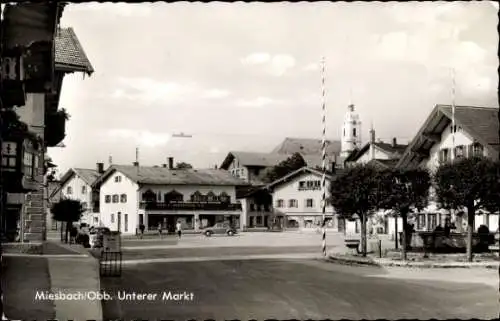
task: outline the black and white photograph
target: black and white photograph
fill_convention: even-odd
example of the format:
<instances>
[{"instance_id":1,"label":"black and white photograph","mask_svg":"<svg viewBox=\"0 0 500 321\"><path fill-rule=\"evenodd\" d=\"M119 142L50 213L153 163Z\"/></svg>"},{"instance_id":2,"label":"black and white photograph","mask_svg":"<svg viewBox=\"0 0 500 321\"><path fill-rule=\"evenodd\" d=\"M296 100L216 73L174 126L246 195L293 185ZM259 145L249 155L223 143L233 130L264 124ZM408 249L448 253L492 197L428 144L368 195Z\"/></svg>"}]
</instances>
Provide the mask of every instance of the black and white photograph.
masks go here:
<instances>
[{"instance_id":1,"label":"black and white photograph","mask_svg":"<svg viewBox=\"0 0 500 321\"><path fill-rule=\"evenodd\" d=\"M0 17L0 313L3 320L251 320L497 319L500 311L499 250L500 182L499 34L499 6L497 1L319 2L65 2L59 1L1 2Z\"/></svg>"}]
</instances>

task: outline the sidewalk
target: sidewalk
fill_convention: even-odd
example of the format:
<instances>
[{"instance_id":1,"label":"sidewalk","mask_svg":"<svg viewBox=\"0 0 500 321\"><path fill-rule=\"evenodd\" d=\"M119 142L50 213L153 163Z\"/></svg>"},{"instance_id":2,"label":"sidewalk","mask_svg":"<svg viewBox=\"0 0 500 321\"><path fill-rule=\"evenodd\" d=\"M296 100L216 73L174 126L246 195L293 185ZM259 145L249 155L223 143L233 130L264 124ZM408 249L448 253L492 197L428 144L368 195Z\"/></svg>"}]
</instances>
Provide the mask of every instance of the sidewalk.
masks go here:
<instances>
[{"instance_id":1,"label":"sidewalk","mask_svg":"<svg viewBox=\"0 0 500 321\"><path fill-rule=\"evenodd\" d=\"M102 314L101 301L94 295L100 293L100 285L98 263L81 246L55 243L50 241L43 245L46 254L38 255L33 254L5 253L4 258L5 272L2 276L2 284L4 291L5 316L12 320L46 320L50 319L67 320L102 320ZM52 297L48 297L49 293L57 295L64 294L78 295L82 298L73 299L69 298L57 300Z\"/></svg>"}]
</instances>

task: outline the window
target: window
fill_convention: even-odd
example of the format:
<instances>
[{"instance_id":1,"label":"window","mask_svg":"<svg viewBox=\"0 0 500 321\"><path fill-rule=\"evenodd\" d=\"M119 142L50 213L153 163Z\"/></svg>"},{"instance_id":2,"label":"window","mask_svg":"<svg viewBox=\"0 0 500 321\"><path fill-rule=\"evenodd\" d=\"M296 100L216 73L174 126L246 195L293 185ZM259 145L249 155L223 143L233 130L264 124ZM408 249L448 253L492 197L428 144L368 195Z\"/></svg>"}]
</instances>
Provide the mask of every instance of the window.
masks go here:
<instances>
[{"instance_id":1,"label":"window","mask_svg":"<svg viewBox=\"0 0 500 321\"><path fill-rule=\"evenodd\" d=\"M113 223L115 222L115 218L113 212L110 216L110 220L112 224Z\"/></svg>"},{"instance_id":2,"label":"window","mask_svg":"<svg viewBox=\"0 0 500 321\"><path fill-rule=\"evenodd\" d=\"M70 186L68 186L66 190L66 194L71 195L72 193L72 187Z\"/></svg>"},{"instance_id":3,"label":"window","mask_svg":"<svg viewBox=\"0 0 500 321\"><path fill-rule=\"evenodd\" d=\"M117 182L121 182L121 176L115 176L114 181Z\"/></svg>"},{"instance_id":4,"label":"window","mask_svg":"<svg viewBox=\"0 0 500 321\"><path fill-rule=\"evenodd\" d=\"M425 229L426 223L426 218L425 214L419 214L418 216L417 225L417 229Z\"/></svg>"},{"instance_id":5,"label":"window","mask_svg":"<svg viewBox=\"0 0 500 321\"><path fill-rule=\"evenodd\" d=\"M255 204L251 203L253 204L250 204L250 211L255 211Z\"/></svg>"},{"instance_id":6,"label":"window","mask_svg":"<svg viewBox=\"0 0 500 321\"><path fill-rule=\"evenodd\" d=\"M223 192L219 195L219 201L223 203L230 203L230 197L227 193Z\"/></svg>"},{"instance_id":7,"label":"window","mask_svg":"<svg viewBox=\"0 0 500 321\"><path fill-rule=\"evenodd\" d=\"M24 155L23 166L24 164L24 172L26 176L33 177L34 175L34 163L33 154L29 153L30 152L25 152Z\"/></svg>"},{"instance_id":8,"label":"window","mask_svg":"<svg viewBox=\"0 0 500 321\"><path fill-rule=\"evenodd\" d=\"M81 189L81 193L84 194L86 193L86 186L82 186Z\"/></svg>"},{"instance_id":9,"label":"window","mask_svg":"<svg viewBox=\"0 0 500 321\"><path fill-rule=\"evenodd\" d=\"M173 190L164 195L165 201L166 203L173 202L183 202L183 196L181 193L174 190Z\"/></svg>"},{"instance_id":10,"label":"window","mask_svg":"<svg viewBox=\"0 0 500 321\"><path fill-rule=\"evenodd\" d=\"M345 127L343 130L343 136L345 137L346 136L345 131Z\"/></svg>"},{"instance_id":11,"label":"window","mask_svg":"<svg viewBox=\"0 0 500 321\"><path fill-rule=\"evenodd\" d=\"M198 191L194 192L191 196L191 201L194 202L201 202L203 199L203 195Z\"/></svg>"},{"instance_id":12,"label":"window","mask_svg":"<svg viewBox=\"0 0 500 321\"><path fill-rule=\"evenodd\" d=\"M355 138L356 134L356 128L353 128L353 135Z\"/></svg>"},{"instance_id":13,"label":"window","mask_svg":"<svg viewBox=\"0 0 500 321\"><path fill-rule=\"evenodd\" d=\"M152 190L148 189L147 191L142 194L142 201L149 202L155 202L157 196Z\"/></svg>"},{"instance_id":14,"label":"window","mask_svg":"<svg viewBox=\"0 0 500 321\"><path fill-rule=\"evenodd\" d=\"M114 203L118 203L119 199L119 196L116 194L115 193L112 197L112 202Z\"/></svg>"},{"instance_id":15,"label":"window","mask_svg":"<svg viewBox=\"0 0 500 321\"><path fill-rule=\"evenodd\" d=\"M105 195L105 203L110 203L111 201L111 196L109 195Z\"/></svg>"},{"instance_id":16,"label":"window","mask_svg":"<svg viewBox=\"0 0 500 321\"><path fill-rule=\"evenodd\" d=\"M307 208L311 208L314 207L314 200L312 199L306 199L306 206Z\"/></svg>"},{"instance_id":17,"label":"window","mask_svg":"<svg viewBox=\"0 0 500 321\"><path fill-rule=\"evenodd\" d=\"M291 199L290 198L288 207L291 208L296 208L298 207L298 203L297 200L293 199Z\"/></svg>"},{"instance_id":18,"label":"window","mask_svg":"<svg viewBox=\"0 0 500 321\"><path fill-rule=\"evenodd\" d=\"M303 181L300 181L299 184L299 189L303 189L305 187L305 183L307 182Z\"/></svg>"},{"instance_id":19,"label":"window","mask_svg":"<svg viewBox=\"0 0 500 321\"><path fill-rule=\"evenodd\" d=\"M122 203L126 203L127 201L127 195L125 194L121 194L120 197L120 202Z\"/></svg>"},{"instance_id":20,"label":"window","mask_svg":"<svg viewBox=\"0 0 500 321\"><path fill-rule=\"evenodd\" d=\"M318 180L314 182L314 187L321 187L321 182L322 181Z\"/></svg>"},{"instance_id":21,"label":"window","mask_svg":"<svg viewBox=\"0 0 500 321\"><path fill-rule=\"evenodd\" d=\"M279 208L285 207L284 206L284 200L282 199L278 199L276 203L276 207Z\"/></svg>"},{"instance_id":22,"label":"window","mask_svg":"<svg viewBox=\"0 0 500 321\"><path fill-rule=\"evenodd\" d=\"M439 161L442 162L447 162L449 159L449 149L445 148L446 149L441 149L439 152Z\"/></svg>"},{"instance_id":23,"label":"window","mask_svg":"<svg viewBox=\"0 0 500 321\"><path fill-rule=\"evenodd\" d=\"M463 145L459 145L461 146L456 146L455 149L455 154L456 158L460 158L465 156L465 149Z\"/></svg>"},{"instance_id":24,"label":"window","mask_svg":"<svg viewBox=\"0 0 500 321\"><path fill-rule=\"evenodd\" d=\"M211 191L207 193L206 198L207 196L207 201L212 202L216 201L217 199L216 195Z\"/></svg>"},{"instance_id":25,"label":"window","mask_svg":"<svg viewBox=\"0 0 500 321\"><path fill-rule=\"evenodd\" d=\"M436 214L429 214L428 216L429 230L433 231L437 225L437 218Z\"/></svg>"},{"instance_id":26,"label":"window","mask_svg":"<svg viewBox=\"0 0 500 321\"><path fill-rule=\"evenodd\" d=\"M472 153L474 157L479 157L484 156L484 150L482 145L478 143L474 143L472 148L473 152L474 153Z\"/></svg>"},{"instance_id":27,"label":"window","mask_svg":"<svg viewBox=\"0 0 500 321\"><path fill-rule=\"evenodd\" d=\"M15 171L16 166L17 148L17 144L13 142L4 142L2 145L2 164L3 170L14 171Z\"/></svg>"},{"instance_id":28,"label":"window","mask_svg":"<svg viewBox=\"0 0 500 321\"><path fill-rule=\"evenodd\" d=\"M124 232L128 232L128 214L124 214Z\"/></svg>"},{"instance_id":29,"label":"window","mask_svg":"<svg viewBox=\"0 0 500 321\"><path fill-rule=\"evenodd\" d=\"M256 219L256 223L257 225L261 225L262 223L262 216L257 216Z\"/></svg>"}]
</instances>

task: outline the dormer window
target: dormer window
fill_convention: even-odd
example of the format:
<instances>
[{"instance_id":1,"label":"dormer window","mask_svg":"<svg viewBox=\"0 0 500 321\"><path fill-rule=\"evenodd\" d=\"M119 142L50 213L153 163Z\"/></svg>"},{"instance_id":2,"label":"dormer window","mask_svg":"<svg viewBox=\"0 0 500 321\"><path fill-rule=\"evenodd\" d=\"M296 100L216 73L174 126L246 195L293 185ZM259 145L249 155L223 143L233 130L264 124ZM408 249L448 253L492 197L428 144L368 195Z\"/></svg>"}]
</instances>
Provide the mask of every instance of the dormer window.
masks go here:
<instances>
[{"instance_id":1,"label":"dormer window","mask_svg":"<svg viewBox=\"0 0 500 321\"><path fill-rule=\"evenodd\" d=\"M207 196L207 201L212 202L217 201L217 198L215 194L211 191L207 193L206 198Z\"/></svg>"},{"instance_id":2,"label":"dormer window","mask_svg":"<svg viewBox=\"0 0 500 321\"><path fill-rule=\"evenodd\" d=\"M182 202L183 200L183 194L174 190L173 190L164 195L166 204L167 203L172 202Z\"/></svg>"},{"instance_id":3,"label":"dormer window","mask_svg":"<svg viewBox=\"0 0 500 321\"><path fill-rule=\"evenodd\" d=\"M203 195L198 191L194 192L191 196L191 201L194 202L199 202L203 201Z\"/></svg>"},{"instance_id":4,"label":"dormer window","mask_svg":"<svg viewBox=\"0 0 500 321\"><path fill-rule=\"evenodd\" d=\"M148 190L142 194L142 200L146 202L155 202L157 197L155 193L151 190L150 189Z\"/></svg>"}]
</instances>

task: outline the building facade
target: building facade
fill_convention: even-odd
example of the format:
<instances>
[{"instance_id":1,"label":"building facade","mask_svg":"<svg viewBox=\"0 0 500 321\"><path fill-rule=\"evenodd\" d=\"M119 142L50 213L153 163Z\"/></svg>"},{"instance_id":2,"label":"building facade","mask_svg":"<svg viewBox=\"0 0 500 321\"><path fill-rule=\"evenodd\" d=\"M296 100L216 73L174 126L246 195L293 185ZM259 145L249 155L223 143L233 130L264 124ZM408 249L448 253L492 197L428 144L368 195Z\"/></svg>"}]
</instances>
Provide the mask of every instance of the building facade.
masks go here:
<instances>
[{"instance_id":1,"label":"building facade","mask_svg":"<svg viewBox=\"0 0 500 321\"><path fill-rule=\"evenodd\" d=\"M114 230L119 230L125 234L135 234L140 224L145 225L146 230L156 230L161 226L162 230L174 231L176 222L181 221L183 229L196 231L219 222L227 222L238 228L241 226L241 204L236 201L236 187L249 185L242 180L235 178L228 171L217 169L177 169L165 167L149 167L136 165L112 165L94 184L94 188L99 188L100 198L100 209L99 214L102 225Z\"/></svg>"},{"instance_id":2,"label":"building facade","mask_svg":"<svg viewBox=\"0 0 500 321\"><path fill-rule=\"evenodd\" d=\"M275 215L283 217L283 227L286 229L313 229L321 226L323 217L322 208L322 190L321 186L322 172L308 167L304 167L268 185L267 189L271 192L273 201L273 211ZM325 218L327 223L327 227L335 229L343 230L343 226L339 226L339 221L332 206L327 204L325 211ZM331 172L326 177L326 186L327 200L329 193L330 185L333 177Z\"/></svg>"}]
</instances>

